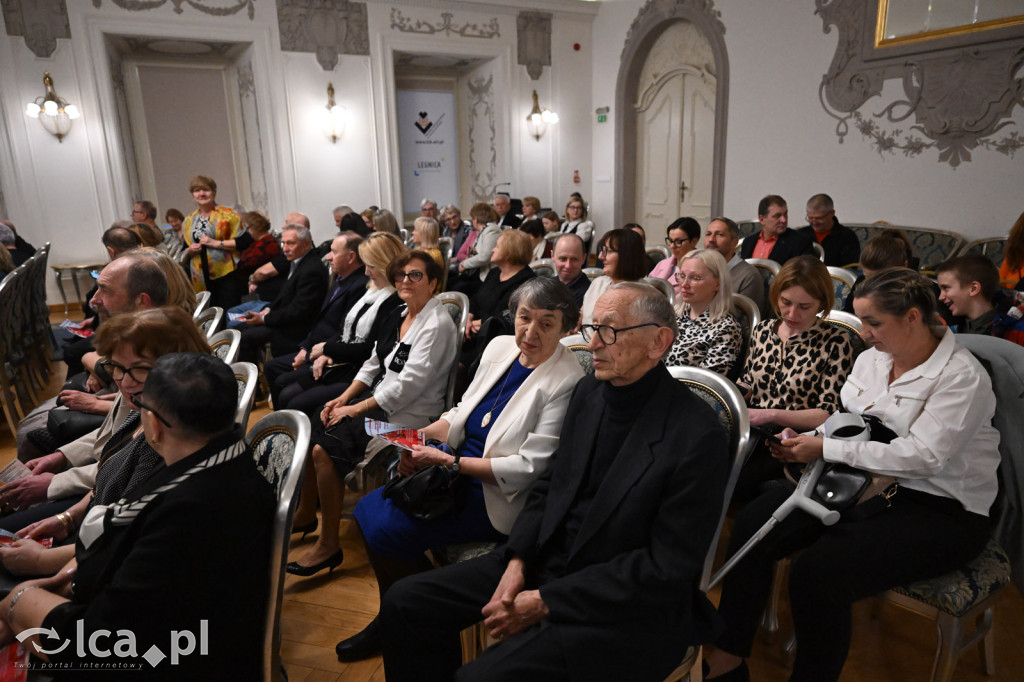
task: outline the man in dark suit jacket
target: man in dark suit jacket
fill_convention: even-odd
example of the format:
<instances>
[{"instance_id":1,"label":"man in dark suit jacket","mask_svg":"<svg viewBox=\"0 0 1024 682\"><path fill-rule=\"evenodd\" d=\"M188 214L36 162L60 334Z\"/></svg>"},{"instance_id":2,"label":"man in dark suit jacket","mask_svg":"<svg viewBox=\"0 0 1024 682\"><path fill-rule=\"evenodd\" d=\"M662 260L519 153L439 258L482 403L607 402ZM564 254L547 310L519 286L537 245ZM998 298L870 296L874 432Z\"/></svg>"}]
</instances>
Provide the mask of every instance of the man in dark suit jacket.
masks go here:
<instances>
[{"instance_id":1,"label":"man in dark suit jacket","mask_svg":"<svg viewBox=\"0 0 1024 682\"><path fill-rule=\"evenodd\" d=\"M326 267L312 251L312 238L308 228L290 223L283 231L281 243L283 251L289 263L287 278L278 297L266 308L248 313L240 320L244 323L237 327L242 333L239 355L239 361L258 363L260 347L271 342L271 352L275 356L296 352L300 341L308 334L316 318L327 289L328 280Z\"/></svg>"},{"instance_id":2,"label":"man in dark suit jacket","mask_svg":"<svg viewBox=\"0 0 1024 682\"><path fill-rule=\"evenodd\" d=\"M498 215L497 225L502 229L518 228L522 221L511 210L511 200L507 194L497 194L494 199L493 206Z\"/></svg>"},{"instance_id":3,"label":"man in dark suit jacket","mask_svg":"<svg viewBox=\"0 0 1024 682\"><path fill-rule=\"evenodd\" d=\"M322 303L319 313L310 331L298 345L298 351L276 357L263 368L272 392L272 397L276 404L278 399L276 379L284 374L298 369L309 362L309 355L314 346L337 336L351 308L365 294L368 280L358 253L358 248L363 239L353 231L346 231L332 241L330 249L330 270L335 274L335 279Z\"/></svg>"},{"instance_id":4,"label":"man in dark suit jacket","mask_svg":"<svg viewBox=\"0 0 1024 682\"><path fill-rule=\"evenodd\" d=\"M809 225L797 231L816 241L822 246L825 255L824 262L826 266L841 267L860 261L860 241L853 231L839 223L835 216L833 199L828 194L816 194L807 201L806 214Z\"/></svg>"},{"instance_id":5,"label":"man in dark suit jacket","mask_svg":"<svg viewBox=\"0 0 1024 682\"><path fill-rule=\"evenodd\" d=\"M742 258L767 258L782 264L796 256L808 254L814 255L811 238L794 230L787 230L788 220L788 209L785 199L777 195L768 195L759 202L758 219L763 227L756 237L752 235L744 239L740 253Z\"/></svg>"},{"instance_id":6,"label":"man in dark suit jacket","mask_svg":"<svg viewBox=\"0 0 1024 682\"><path fill-rule=\"evenodd\" d=\"M721 509L728 464L726 436L708 406L670 376L661 360L677 333L674 311L665 298L648 286L627 282L611 288L596 302L593 325L584 325L583 332L593 352L595 375L581 380L570 403L550 470L536 483L504 546L486 556L401 580L385 596L381 611L384 663L389 682L451 679L461 660L458 632L481 618L499 642L458 672L460 680L518 679L663 679L681 660L687 646L708 640L717 616L698 585L703 564Z\"/></svg>"}]
</instances>

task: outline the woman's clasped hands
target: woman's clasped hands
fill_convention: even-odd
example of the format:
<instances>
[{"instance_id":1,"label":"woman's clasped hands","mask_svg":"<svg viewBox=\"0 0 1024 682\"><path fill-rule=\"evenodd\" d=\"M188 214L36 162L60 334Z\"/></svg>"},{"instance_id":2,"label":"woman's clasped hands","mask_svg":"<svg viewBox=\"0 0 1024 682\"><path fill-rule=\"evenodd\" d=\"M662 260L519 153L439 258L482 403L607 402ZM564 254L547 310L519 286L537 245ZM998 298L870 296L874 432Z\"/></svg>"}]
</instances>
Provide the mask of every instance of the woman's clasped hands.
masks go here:
<instances>
[{"instance_id":1,"label":"woman's clasped hands","mask_svg":"<svg viewBox=\"0 0 1024 682\"><path fill-rule=\"evenodd\" d=\"M823 438L814 436L799 434L792 429L787 428L778 434L781 444L769 441L768 445L773 457L784 462L795 462L808 463L822 457L823 453Z\"/></svg>"}]
</instances>

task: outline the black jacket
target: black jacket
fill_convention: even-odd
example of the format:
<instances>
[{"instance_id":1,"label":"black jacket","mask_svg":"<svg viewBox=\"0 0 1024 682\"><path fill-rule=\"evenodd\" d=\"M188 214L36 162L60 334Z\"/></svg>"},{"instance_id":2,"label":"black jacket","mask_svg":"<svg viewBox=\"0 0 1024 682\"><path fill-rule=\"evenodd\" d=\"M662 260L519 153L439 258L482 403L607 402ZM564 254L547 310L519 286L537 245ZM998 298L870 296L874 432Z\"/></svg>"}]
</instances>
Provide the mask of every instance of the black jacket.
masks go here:
<instances>
[{"instance_id":1,"label":"black jacket","mask_svg":"<svg viewBox=\"0 0 1024 682\"><path fill-rule=\"evenodd\" d=\"M812 239L796 230L786 229L778 238L769 256L770 259L782 264L794 257L807 254L814 255ZM760 236L760 232L744 239L740 252L741 258L747 259L751 258Z\"/></svg>"}]
</instances>

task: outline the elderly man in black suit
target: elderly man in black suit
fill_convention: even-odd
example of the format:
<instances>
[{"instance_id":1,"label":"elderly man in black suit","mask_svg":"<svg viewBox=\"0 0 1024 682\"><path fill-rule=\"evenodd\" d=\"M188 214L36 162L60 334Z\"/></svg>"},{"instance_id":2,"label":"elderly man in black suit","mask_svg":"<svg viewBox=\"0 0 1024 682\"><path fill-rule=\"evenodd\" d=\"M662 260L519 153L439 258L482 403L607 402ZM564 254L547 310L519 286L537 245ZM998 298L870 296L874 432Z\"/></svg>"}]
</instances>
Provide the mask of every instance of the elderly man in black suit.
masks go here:
<instances>
[{"instance_id":1,"label":"elderly man in black suit","mask_svg":"<svg viewBox=\"0 0 1024 682\"><path fill-rule=\"evenodd\" d=\"M347 231L334 238L330 247L330 270L335 276L334 282L323 301L320 310L310 331L298 345L298 351L277 357L265 365L264 370L276 405L281 387L275 381L284 374L298 370L309 362L309 354L315 345L331 339L337 335L353 305L366 293L368 278L364 271L364 265L359 257L358 249L363 239L353 231Z\"/></svg>"},{"instance_id":2,"label":"elderly man in black suit","mask_svg":"<svg viewBox=\"0 0 1024 682\"><path fill-rule=\"evenodd\" d=\"M499 643L459 671L459 680L525 679L662 680L681 660L686 647L707 640L717 616L698 586L702 566L721 508L728 465L726 436L708 406L672 378L661 360L676 336L675 312L662 294L644 284L624 283L611 287L596 303L592 324L582 328L593 354L595 374L581 380L570 402L550 471L537 482L505 545L486 556L399 581L385 596L381 611L385 671L389 682L451 680L461 661L458 631L481 619Z\"/></svg>"},{"instance_id":3,"label":"elderly man in black suit","mask_svg":"<svg viewBox=\"0 0 1024 682\"><path fill-rule=\"evenodd\" d=\"M283 230L281 242L282 250L289 263L287 278L278 296L269 306L261 310L248 312L241 320L242 324L237 327L242 333L239 355L239 361L258 363L260 348L269 341L273 357L297 352L299 342L308 334L314 323L327 290L328 280L326 267L313 251L312 237L308 228L295 224L288 224Z\"/></svg>"},{"instance_id":4,"label":"elderly man in black suit","mask_svg":"<svg viewBox=\"0 0 1024 682\"><path fill-rule=\"evenodd\" d=\"M744 239L741 249L741 257L745 259L752 258L764 258L774 260L781 265L793 257L807 254L814 255L812 238L796 230L788 230L788 207L785 199L777 195L768 195L759 202L758 219L762 227L760 232Z\"/></svg>"}]
</instances>

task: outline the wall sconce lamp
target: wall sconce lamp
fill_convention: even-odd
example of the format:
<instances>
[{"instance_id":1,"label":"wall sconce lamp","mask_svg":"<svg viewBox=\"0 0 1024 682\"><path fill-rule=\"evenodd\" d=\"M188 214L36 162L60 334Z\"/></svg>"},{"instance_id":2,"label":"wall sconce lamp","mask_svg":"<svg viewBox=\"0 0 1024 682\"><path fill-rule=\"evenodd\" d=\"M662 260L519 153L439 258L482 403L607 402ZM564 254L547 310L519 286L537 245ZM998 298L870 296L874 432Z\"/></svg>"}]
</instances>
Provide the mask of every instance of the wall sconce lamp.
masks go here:
<instances>
[{"instance_id":1,"label":"wall sconce lamp","mask_svg":"<svg viewBox=\"0 0 1024 682\"><path fill-rule=\"evenodd\" d=\"M55 93L53 80L49 73L45 71L43 81L46 88L46 94L29 103L26 108L26 115L39 120L47 131L57 137L59 143L67 135L71 127L71 121L77 118L81 115L77 107L60 97Z\"/></svg>"},{"instance_id":2,"label":"wall sconce lamp","mask_svg":"<svg viewBox=\"0 0 1024 682\"><path fill-rule=\"evenodd\" d=\"M323 127L324 133L334 144L343 135L345 127L345 120L346 112L345 108L337 105L334 98L335 94L332 82L327 86L328 100L324 114L323 121Z\"/></svg>"},{"instance_id":3,"label":"wall sconce lamp","mask_svg":"<svg viewBox=\"0 0 1024 682\"><path fill-rule=\"evenodd\" d=\"M558 123L559 119L558 114L546 108L540 107L536 90L532 92L533 107L527 118L529 132L539 141L546 131L548 125L553 125Z\"/></svg>"}]
</instances>

